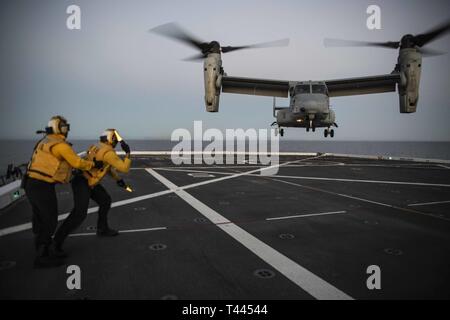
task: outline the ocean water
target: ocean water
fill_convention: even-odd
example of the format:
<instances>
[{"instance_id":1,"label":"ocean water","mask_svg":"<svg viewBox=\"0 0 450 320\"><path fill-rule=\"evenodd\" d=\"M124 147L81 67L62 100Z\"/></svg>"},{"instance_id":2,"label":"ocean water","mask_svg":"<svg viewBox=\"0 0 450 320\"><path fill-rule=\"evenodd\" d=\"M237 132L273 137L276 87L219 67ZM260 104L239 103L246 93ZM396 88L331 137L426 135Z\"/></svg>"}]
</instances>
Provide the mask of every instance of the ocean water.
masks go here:
<instances>
[{"instance_id":1,"label":"ocean water","mask_svg":"<svg viewBox=\"0 0 450 320\"><path fill-rule=\"evenodd\" d=\"M286 141L280 140L280 151L285 152L291 151L300 152L326 152L350 154L365 155L399 156L402 157L414 157L450 160L450 142L407 142L385 141L300 141L296 140ZM0 140L0 176L6 172L7 165L12 163L16 166L28 162L36 140ZM128 143L133 151L139 150L170 151L177 142L172 142L168 140L129 140ZM83 140L70 140L75 151L80 152L86 150L90 145L97 141ZM205 147L209 142L204 142ZM120 145L116 148L120 149Z\"/></svg>"}]
</instances>

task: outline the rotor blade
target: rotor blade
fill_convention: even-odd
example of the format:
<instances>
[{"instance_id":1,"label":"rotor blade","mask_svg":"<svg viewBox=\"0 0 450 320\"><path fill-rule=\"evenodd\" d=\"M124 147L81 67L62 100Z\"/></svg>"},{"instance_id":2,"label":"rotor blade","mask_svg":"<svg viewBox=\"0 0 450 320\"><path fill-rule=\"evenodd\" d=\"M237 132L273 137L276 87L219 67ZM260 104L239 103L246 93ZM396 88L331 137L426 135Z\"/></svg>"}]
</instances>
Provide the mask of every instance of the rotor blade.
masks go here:
<instances>
[{"instance_id":1,"label":"rotor blade","mask_svg":"<svg viewBox=\"0 0 450 320\"><path fill-rule=\"evenodd\" d=\"M195 55L181 60L184 60L182 61L195 62L200 62L206 57L205 55L200 53L200 54Z\"/></svg>"},{"instance_id":2,"label":"rotor blade","mask_svg":"<svg viewBox=\"0 0 450 320\"><path fill-rule=\"evenodd\" d=\"M425 57L430 57L443 55L448 53L447 52L439 51L427 48L421 48L419 49L418 49L422 54Z\"/></svg>"},{"instance_id":3,"label":"rotor blade","mask_svg":"<svg viewBox=\"0 0 450 320\"><path fill-rule=\"evenodd\" d=\"M267 42L250 45L242 46L231 46L221 47L222 53L227 53L233 51L245 49L259 48L278 47L283 47L288 45L289 43L289 39L283 39L279 40Z\"/></svg>"},{"instance_id":4,"label":"rotor blade","mask_svg":"<svg viewBox=\"0 0 450 320\"><path fill-rule=\"evenodd\" d=\"M149 32L153 32L163 36L171 38L180 41L197 49L202 50L204 49L205 43L181 28L178 24L171 22L172 23L167 23L148 30Z\"/></svg>"},{"instance_id":5,"label":"rotor blade","mask_svg":"<svg viewBox=\"0 0 450 320\"><path fill-rule=\"evenodd\" d=\"M442 36L446 33L450 31L450 21L446 21L448 22L442 24L427 32L423 34L416 35L414 38L415 38L415 44L420 47L421 47L430 42L437 39L437 38Z\"/></svg>"},{"instance_id":6,"label":"rotor blade","mask_svg":"<svg viewBox=\"0 0 450 320\"><path fill-rule=\"evenodd\" d=\"M324 46L327 47L364 47L369 46L382 47L396 49L398 48L400 43L398 42L377 42L355 41L351 40L335 39L327 38L325 39L324 40Z\"/></svg>"}]
</instances>

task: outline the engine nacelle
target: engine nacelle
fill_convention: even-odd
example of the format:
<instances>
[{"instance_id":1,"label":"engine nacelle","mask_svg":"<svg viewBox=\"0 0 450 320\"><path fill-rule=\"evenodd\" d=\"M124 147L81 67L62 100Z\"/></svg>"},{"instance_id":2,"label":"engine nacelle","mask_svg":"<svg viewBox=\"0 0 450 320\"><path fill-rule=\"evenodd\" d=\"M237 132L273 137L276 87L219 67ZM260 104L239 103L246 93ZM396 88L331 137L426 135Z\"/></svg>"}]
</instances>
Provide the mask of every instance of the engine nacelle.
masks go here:
<instances>
[{"instance_id":1,"label":"engine nacelle","mask_svg":"<svg viewBox=\"0 0 450 320\"><path fill-rule=\"evenodd\" d=\"M401 82L398 86L399 97L400 113L412 113L416 112L419 96L419 91L422 62L422 54L415 49L411 48L400 49L397 68L399 70L401 78Z\"/></svg>"},{"instance_id":2,"label":"engine nacelle","mask_svg":"<svg viewBox=\"0 0 450 320\"><path fill-rule=\"evenodd\" d=\"M209 53L207 57L204 61L204 75L205 97L205 104L207 112L218 112L219 107L219 103L222 81L222 66L221 55L218 53Z\"/></svg>"}]
</instances>

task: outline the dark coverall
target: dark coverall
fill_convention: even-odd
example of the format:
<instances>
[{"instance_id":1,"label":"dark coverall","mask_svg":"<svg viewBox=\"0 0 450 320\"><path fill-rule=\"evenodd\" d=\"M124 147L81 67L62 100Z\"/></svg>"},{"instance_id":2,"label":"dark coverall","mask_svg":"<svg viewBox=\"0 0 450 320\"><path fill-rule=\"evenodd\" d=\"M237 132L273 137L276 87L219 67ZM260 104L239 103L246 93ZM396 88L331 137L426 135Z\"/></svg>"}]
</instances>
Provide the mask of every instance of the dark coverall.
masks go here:
<instances>
[{"instance_id":1,"label":"dark coverall","mask_svg":"<svg viewBox=\"0 0 450 320\"><path fill-rule=\"evenodd\" d=\"M74 199L74 207L69 216L64 221L62 225L58 229L55 235L54 240L56 244L62 244L69 233L79 227L84 220L86 218L90 199L94 200L99 206L97 226L97 229L103 229L108 228L107 219L107 215L111 206L111 197L101 184L97 184L94 188L90 188L86 179L81 173L74 176L71 182Z\"/></svg>"},{"instance_id":2,"label":"dark coverall","mask_svg":"<svg viewBox=\"0 0 450 320\"><path fill-rule=\"evenodd\" d=\"M81 173L74 176L72 184L74 199L74 208L70 214L56 232L54 239L56 245L61 246L67 236L81 224L87 215L88 207L90 199L94 200L99 206L97 226L97 231L102 230L109 229L107 216L111 205L111 197L101 184L99 183L92 187L90 187L86 178ZM109 152L105 154L103 161L105 165L110 165L108 172L117 182L120 179L115 170L125 173L129 171L131 161L128 156L123 160L119 158L115 152Z\"/></svg>"},{"instance_id":3,"label":"dark coverall","mask_svg":"<svg viewBox=\"0 0 450 320\"><path fill-rule=\"evenodd\" d=\"M46 249L52 242L52 237L57 225L58 219L58 211L57 198L55 190L55 181L49 177L43 177L37 178L33 172L27 172L28 177L25 178L24 185L25 192L32 208L32 229L35 235L35 245L37 250L41 247ZM81 159L73 150L69 144L65 143L58 143L51 150L52 155L59 159L67 161L71 167L83 170L90 170L95 163ZM65 137L61 135L49 135L50 137L55 136L65 141Z\"/></svg>"}]
</instances>

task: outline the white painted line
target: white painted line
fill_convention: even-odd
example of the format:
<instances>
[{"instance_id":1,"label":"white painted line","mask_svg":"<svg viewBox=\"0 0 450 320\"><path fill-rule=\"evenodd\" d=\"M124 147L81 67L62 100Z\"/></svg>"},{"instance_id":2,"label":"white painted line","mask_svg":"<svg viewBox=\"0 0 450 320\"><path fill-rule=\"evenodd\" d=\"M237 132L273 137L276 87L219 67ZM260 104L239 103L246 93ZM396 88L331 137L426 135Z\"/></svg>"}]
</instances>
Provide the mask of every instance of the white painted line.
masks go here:
<instances>
[{"instance_id":1,"label":"white painted line","mask_svg":"<svg viewBox=\"0 0 450 320\"><path fill-rule=\"evenodd\" d=\"M450 164L450 160L443 159L439 159L417 158L400 157L384 156L362 155L345 154L331 153L326 153L323 155L328 156L340 157L353 158L367 159L380 160L403 161L415 162L430 163L441 163Z\"/></svg>"},{"instance_id":2,"label":"white painted line","mask_svg":"<svg viewBox=\"0 0 450 320\"><path fill-rule=\"evenodd\" d=\"M418 211L411 209L404 208L392 205L374 201L349 195L334 192L313 187L311 187L290 182L278 179L272 179L272 180L291 185L304 188L311 190L318 191L329 194L347 198L356 200L373 204L391 208L399 210L406 212L418 214L442 220L450 221L450 219Z\"/></svg>"},{"instance_id":3,"label":"white painted line","mask_svg":"<svg viewBox=\"0 0 450 320\"><path fill-rule=\"evenodd\" d=\"M153 228L138 229L124 230L119 230L119 232L120 234L125 233L130 233L143 232L154 231L165 230L168 228L166 227L155 227ZM95 233L73 233L75 234L70 234L69 237L88 236L92 236L97 234Z\"/></svg>"},{"instance_id":4,"label":"white painted line","mask_svg":"<svg viewBox=\"0 0 450 320\"><path fill-rule=\"evenodd\" d=\"M168 190L163 191L154 193L146 195L136 197L112 203L111 207L118 207L137 202L172 193L172 191ZM32 223L26 223L24 224L18 225L6 228L0 230L0 237L19 232L28 230L32 228ZM70 213L66 213L58 216L58 221L64 220ZM93 207L88 209L88 214L93 213L98 211L98 207Z\"/></svg>"},{"instance_id":5,"label":"white painted line","mask_svg":"<svg viewBox=\"0 0 450 320\"><path fill-rule=\"evenodd\" d=\"M322 213L308 214L300 215L284 216L280 217L266 218L267 221L280 220L298 218L313 217L317 216L321 216L339 214L346 213L346 211L337 211L335 212L328 212Z\"/></svg>"},{"instance_id":6,"label":"white painted line","mask_svg":"<svg viewBox=\"0 0 450 320\"><path fill-rule=\"evenodd\" d=\"M257 156L260 155L293 156L316 156L319 154L316 152L273 152L269 151L265 152L258 152L224 151L216 151L214 156L221 155L246 155L248 156L253 155ZM173 154L179 157L186 157L198 155L203 156L209 157L213 158L209 152L199 151L185 151L181 152L181 156L179 151L132 151L131 154L133 156L137 156L142 155L146 156L151 155L161 155L170 156ZM126 153L123 151L117 151L117 154L123 155Z\"/></svg>"},{"instance_id":7,"label":"white painted line","mask_svg":"<svg viewBox=\"0 0 450 320\"><path fill-rule=\"evenodd\" d=\"M154 231L165 230L168 228L166 227L154 227L154 228L136 229L124 230L120 230L119 233L130 233L143 232Z\"/></svg>"},{"instance_id":8,"label":"white painted line","mask_svg":"<svg viewBox=\"0 0 450 320\"><path fill-rule=\"evenodd\" d=\"M274 268L298 286L317 299L336 300L338 299L347 300L353 299L351 297L290 259L233 223L220 214L177 186L167 179L151 169L147 169L148 172L190 205L218 227Z\"/></svg>"},{"instance_id":9,"label":"white painted line","mask_svg":"<svg viewBox=\"0 0 450 320\"><path fill-rule=\"evenodd\" d=\"M351 163L333 162L329 164L294 164L284 166L286 167L366 167L389 168L404 168L426 170L440 170L443 168L450 169L450 168L439 164L429 163L419 163L397 164L375 164ZM200 169L240 169L238 168L246 169L254 167L261 167L265 166L261 164L259 165L229 165L225 166L219 165L195 166L182 166L183 170L193 169L191 170ZM176 167L171 166L169 167L159 167L153 169L160 170L176 170ZM130 168L130 170L144 170L144 167L137 167L135 168ZM323 160L329 162L331 161Z\"/></svg>"},{"instance_id":10,"label":"white painted line","mask_svg":"<svg viewBox=\"0 0 450 320\"><path fill-rule=\"evenodd\" d=\"M350 154L328 153L323 153L320 155L324 156L339 157L361 159L384 160L404 161L428 163L437 163L450 164L450 160L444 159L413 158L403 157L398 157L375 155L360 155ZM225 151L217 151L214 155L259 155L296 156L314 156L320 153L314 152L247 152ZM179 156L180 152L164 151L132 151L130 155L137 156L142 155L146 156L151 155L162 155L169 156L173 154ZM203 155L211 157L211 155L202 151L183 151L182 156ZM122 151L117 151L117 153L121 155L126 154Z\"/></svg>"},{"instance_id":11,"label":"white painted line","mask_svg":"<svg viewBox=\"0 0 450 320\"><path fill-rule=\"evenodd\" d=\"M429 163L414 163L392 164L373 164L353 163L349 163L347 164L342 164L342 166L349 167L366 167L387 168L400 168L417 169L421 169L432 170L441 169L439 164Z\"/></svg>"},{"instance_id":12,"label":"white painted line","mask_svg":"<svg viewBox=\"0 0 450 320\"><path fill-rule=\"evenodd\" d=\"M153 168L154 170L159 171L178 172L183 172L202 173L223 175L233 175L236 173L234 172L227 172L213 171L195 170L187 169L189 170L179 169L175 169L157 168Z\"/></svg>"},{"instance_id":13,"label":"white painted line","mask_svg":"<svg viewBox=\"0 0 450 320\"><path fill-rule=\"evenodd\" d=\"M223 177L203 181L185 186L179 187L177 187L178 189L183 190L189 189L208 184L235 178L247 175L251 175L254 173L272 169L282 167L289 164L319 158L323 156L315 156L317 157L305 158L300 160L296 160L282 163L283 164L279 164L256 169L250 171L238 173L231 175ZM270 176L266 176L264 177L268 177Z\"/></svg>"},{"instance_id":14,"label":"white painted line","mask_svg":"<svg viewBox=\"0 0 450 320\"><path fill-rule=\"evenodd\" d=\"M203 172L199 173L201 172L190 172L192 173L187 173L188 176L195 178L211 178L216 177L212 174Z\"/></svg>"},{"instance_id":15,"label":"white painted line","mask_svg":"<svg viewBox=\"0 0 450 320\"><path fill-rule=\"evenodd\" d=\"M182 166L176 167L172 166L166 167L160 167L154 168L152 169L159 170L190 170L209 169L244 169L255 168L264 167L264 165L260 165L256 166L255 165L237 166L231 166L233 165L227 166L221 166L210 165L206 166L194 166L196 167L190 166ZM288 167L289 165L285 166ZM146 168L141 168L144 169Z\"/></svg>"},{"instance_id":16,"label":"white painted line","mask_svg":"<svg viewBox=\"0 0 450 320\"><path fill-rule=\"evenodd\" d=\"M433 187L450 187L450 184L437 184L417 182L401 182L397 181L375 180L351 179L332 178L324 177L295 176L285 175L274 175L270 178L285 178L292 179L315 180L332 181L349 182L366 183L385 184L408 185L422 186ZM215 171L189 170L181 169L155 168L155 170L160 171L188 172L197 172L213 174L222 175L234 175L234 173ZM247 172L243 175L254 175L253 173ZM287 166L282 167L289 167L289 165L285 165Z\"/></svg>"},{"instance_id":17,"label":"white painted line","mask_svg":"<svg viewBox=\"0 0 450 320\"><path fill-rule=\"evenodd\" d=\"M410 204L407 206L419 206L432 205L439 204L450 203L450 201L436 201L438 202L434 202L420 203Z\"/></svg>"},{"instance_id":18,"label":"white painted line","mask_svg":"<svg viewBox=\"0 0 450 320\"><path fill-rule=\"evenodd\" d=\"M221 181L235 178L249 174L255 173L259 171L268 170L278 167L280 167L288 164L319 158L323 156L315 156L317 157L306 158L298 160L286 162L284 163L262 168L257 169L246 172L235 174L225 177L217 178L188 185L179 188L181 189L186 189L193 188L204 185ZM112 208L117 207L153 198L172 193L172 189L141 196L112 203ZM32 228L32 223L26 223L24 224L18 225L2 229L0 229L0 237L3 236L19 232L28 230ZM58 221L64 220L68 216L69 212L58 216ZM88 214L99 211L97 206L92 208L88 209Z\"/></svg>"},{"instance_id":19,"label":"white painted line","mask_svg":"<svg viewBox=\"0 0 450 320\"><path fill-rule=\"evenodd\" d=\"M86 236L94 236L97 234L95 233L76 233L72 234L69 234L69 237L73 237Z\"/></svg>"},{"instance_id":20,"label":"white painted line","mask_svg":"<svg viewBox=\"0 0 450 320\"><path fill-rule=\"evenodd\" d=\"M392 181L380 180L371 180L349 179L334 178L320 177L299 176L279 175L274 175L270 177L277 178L299 179L306 180L313 180L332 181L349 182L366 183L385 184L408 185L422 186L433 187L450 187L450 184L435 184L431 183L411 182Z\"/></svg>"}]
</instances>

